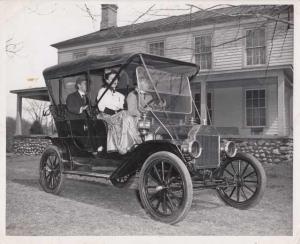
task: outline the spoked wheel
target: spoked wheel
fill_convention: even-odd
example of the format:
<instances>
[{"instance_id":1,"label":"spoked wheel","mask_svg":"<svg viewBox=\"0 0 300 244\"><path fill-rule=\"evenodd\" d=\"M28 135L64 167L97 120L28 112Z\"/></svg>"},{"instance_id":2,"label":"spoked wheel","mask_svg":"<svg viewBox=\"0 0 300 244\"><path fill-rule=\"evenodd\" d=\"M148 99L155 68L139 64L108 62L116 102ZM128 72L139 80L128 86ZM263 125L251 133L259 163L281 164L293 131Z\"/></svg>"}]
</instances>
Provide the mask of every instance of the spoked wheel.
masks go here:
<instances>
[{"instance_id":1,"label":"spoked wheel","mask_svg":"<svg viewBox=\"0 0 300 244\"><path fill-rule=\"evenodd\" d=\"M193 197L193 191L191 177L184 163L175 155L169 152L164 151L153 154L149 157L144 164L140 172L139 181L139 193L142 204L147 213L154 219L170 224L174 224L182 220L187 214L191 206Z\"/></svg>"},{"instance_id":2,"label":"spoked wheel","mask_svg":"<svg viewBox=\"0 0 300 244\"><path fill-rule=\"evenodd\" d=\"M44 191L54 194L59 194L61 190L61 188L63 181L64 176L62 172L63 171L63 167L59 151L57 147L53 146L49 146L43 153L40 162L40 179L39 181Z\"/></svg>"},{"instance_id":3,"label":"spoked wheel","mask_svg":"<svg viewBox=\"0 0 300 244\"><path fill-rule=\"evenodd\" d=\"M129 175L125 175L125 176L114 179L112 179L110 180L113 185L119 188L124 188L129 182L131 178L134 174L127 174Z\"/></svg>"},{"instance_id":4,"label":"spoked wheel","mask_svg":"<svg viewBox=\"0 0 300 244\"><path fill-rule=\"evenodd\" d=\"M256 158L251 155L244 153L239 153L233 158L229 158L225 161L221 167L220 172L221 176L227 183L227 187L218 187L217 191L220 197L224 202L233 207L241 209L247 209L254 206L259 202L263 195L265 190L266 184L266 175L264 169L261 164Z\"/></svg>"}]
</instances>

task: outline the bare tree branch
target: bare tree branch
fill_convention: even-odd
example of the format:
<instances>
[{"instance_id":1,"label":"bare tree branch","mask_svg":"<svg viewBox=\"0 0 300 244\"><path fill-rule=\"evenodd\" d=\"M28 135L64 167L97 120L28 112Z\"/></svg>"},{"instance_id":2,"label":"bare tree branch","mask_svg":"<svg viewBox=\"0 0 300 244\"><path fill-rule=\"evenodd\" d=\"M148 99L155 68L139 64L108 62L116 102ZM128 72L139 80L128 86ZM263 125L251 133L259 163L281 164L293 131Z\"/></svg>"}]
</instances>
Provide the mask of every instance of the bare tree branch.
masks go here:
<instances>
[{"instance_id":1,"label":"bare tree branch","mask_svg":"<svg viewBox=\"0 0 300 244\"><path fill-rule=\"evenodd\" d=\"M23 49L23 42L14 42L14 40L12 36L11 38L7 39L6 42L5 46L5 50L8 55L13 55L11 56L15 55Z\"/></svg>"},{"instance_id":2,"label":"bare tree branch","mask_svg":"<svg viewBox=\"0 0 300 244\"><path fill-rule=\"evenodd\" d=\"M134 24L145 15L156 5L154 4L143 13L134 21L131 23Z\"/></svg>"},{"instance_id":3,"label":"bare tree branch","mask_svg":"<svg viewBox=\"0 0 300 244\"><path fill-rule=\"evenodd\" d=\"M30 115L34 122L36 120L40 122L42 126L46 126L48 123L48 117L44 116L44 112L48 107L48 102L39 101L30 99L25 99L26 103L24 107L24 110Z\"/></svg>"},{"instance_id":4,"label":"bare tree branch","mask_svg":"<svg viewBox=\"0 0 300 244\"><path fill-rule=\"evenodd\" d=\"M95 30L95 26L98 21L97 22L97 18L101 16L101 15L93 13L91 9L86 2L85 4L84 2L84 7L82 7L77 4L76 6L82 11L87 14L86 17L90 18L92 22L93 27Z\"/></svg>"},{"instance_id":5,"label":"bare tree branch","mask_svg":"<svg viewBox=\"0 0 300 244\"><path fill-rule=\"evenodd\" d=\"M212 7L208 9L204 9L192 4L186 4L187 6L191 6L198 9L202 11L206 11L214 13L220 15L231 17L260 17L280 22L287 24L294 25L294 23L290 21L282 19L281 20L278 16L277 18L272 16L263 14L255 13L235 14L231 14L223 13L219 11L210 10L208 10L212 8Z\"/></svg>"},{"instance_id":6,"label":"bare tree branch","mask_svg":"<svg viewBox=\"0 0 300 244\"><path fill-rule=\"evenodd\" d=\"M39 3L38 5L37 3L34 9L29 7L26 7L26 11L27 10L31 13L33 13L39 15L49 15L55 12L57 8L57 3L54 3L54 7L53 8L49 10L49 9L48 7L46 12L41 11Z\"/></svg>"}]
</instances>

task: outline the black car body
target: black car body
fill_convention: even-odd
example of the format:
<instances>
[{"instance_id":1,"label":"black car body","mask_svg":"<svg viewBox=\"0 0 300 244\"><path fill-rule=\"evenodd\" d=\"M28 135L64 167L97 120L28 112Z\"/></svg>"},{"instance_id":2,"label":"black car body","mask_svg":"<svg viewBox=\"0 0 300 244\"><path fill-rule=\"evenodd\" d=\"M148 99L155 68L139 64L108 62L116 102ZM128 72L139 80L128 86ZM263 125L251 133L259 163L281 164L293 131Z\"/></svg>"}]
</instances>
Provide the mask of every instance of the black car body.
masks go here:
<instances>
[{"instance_id":1,"label":"black car body","mask_svg":"<svg viewBox=\"0 0 300 244\"><path fill-rule=\"evenodd\" d=\"M265 173L260 163L253 156L238 152L233 142L222 141L216 127L201 124L194 119L196 112L189 82L198 74L199 67L195 64L153 55L141 53L129 54L99 56L91 55L77 60L56 65L46 69L43 74L48 88L51 103L50 110L56 125L58 136L51 138L53 145L46 149L41 159L40 170L40 182L45 191L58 194L65 174L83 175L109 179L115 186L122 187L128 182L130 178L138 173L139 177L139 192L142 204L149 215L155 219L172 224L182 220L186 215L192 203L193 189L213 188L217 190L221 198L229 205L242 209L248 208L258 202L262 196L266 182ZM143 142L137 145L125 155L106 153L107 125L104 120L97 118L98 111L97 106L97 93L103 84L103 74L106 69L117 70L119 79L118 91L126 95L135 88L136 84L141 92L151 94L155 99L142 108L140 103L141 116L138 123L138 127ZM66 103L66 96L74 91L75 79L83 74L88 82L89 109L87 113L76 115L67 110ZM106 165L108 161L114 166L114 170L110 172L103 172L100 165ZM149 84L146 90L141 85L141 79L146 79ZM102 152L96 152L99 146L103 147ZM82 171L83 165L88 167Z\"/></svg>"}]
</instances>

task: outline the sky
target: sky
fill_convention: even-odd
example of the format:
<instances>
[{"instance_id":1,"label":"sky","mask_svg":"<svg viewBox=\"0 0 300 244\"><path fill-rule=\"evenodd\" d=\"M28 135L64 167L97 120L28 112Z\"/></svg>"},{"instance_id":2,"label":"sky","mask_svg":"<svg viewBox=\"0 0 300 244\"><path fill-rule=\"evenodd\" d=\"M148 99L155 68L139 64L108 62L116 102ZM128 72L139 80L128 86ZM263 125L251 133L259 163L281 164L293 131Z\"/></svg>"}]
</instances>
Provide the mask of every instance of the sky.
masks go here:
<instances>
[{"instance_id":1,"label":"sky","mask_svg":"<svg viewBox=\"0 0 300 244\"><path fill-rule=\"evenodd\" d=\"M56 49L50 46L51 44L99 30L101 18L101 3L108 3L101 1L20 1L13 0L4 2L0 0L0 9L5 11L1 13L0 22L1 38L2 44L11 39L10 43L18 43L17 47L20 51L15 55L5 53L1 60L3 69L2 74L6 87L6 116L16 117L16 95L8 92L11 90L45 86L42 74L42 72L46 67L57 64L57 54ZM116 2L118 6L118 26L131 24L144 12L154 4L156 5L151 9L162 9L166 8L179 9L189 9L185 2L181 1L170 2L132 1L122 1ZM179 10L165 11L159 10L151 13L161 15L175 15L189 13L189 10ZM155 19L163 17L159 16L152 16L146 15L137 21L137 23ZM83 11L85 2L95 17L94 21ZM26 114L23 109L23 117L29 118ZM24 106L27 103L23 102Z\"/></svg>"}]
</instances>

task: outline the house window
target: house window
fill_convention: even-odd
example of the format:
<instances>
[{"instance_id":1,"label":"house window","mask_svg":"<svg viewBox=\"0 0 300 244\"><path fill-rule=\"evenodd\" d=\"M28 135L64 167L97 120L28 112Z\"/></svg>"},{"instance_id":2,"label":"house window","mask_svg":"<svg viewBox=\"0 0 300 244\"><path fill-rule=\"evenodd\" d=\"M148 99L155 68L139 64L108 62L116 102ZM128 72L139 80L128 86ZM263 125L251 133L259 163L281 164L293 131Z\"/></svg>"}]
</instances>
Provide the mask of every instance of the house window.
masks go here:
<instances>
[{"instance_id":1,"label":"house window","mask_svg":"<svg viewBox=\"0 0 300 244\"><path fill-rule=\"evenodd\" d=\"M149 43L148 49L150 54L152 54L160 56L164 56L164 41L159 41L161 42L155 42Z\"/></svg>"},{"instance_id":2,"label":"house window","mask_svg":"<svg viewBox=\"0 0 300 244\"><path fill-rule=\"evenodd\" d=\"M87 55L87 51L80 51L73 53L73 60L78 59Z\"/></svg>"},{"instance_id":3,"label":"house window","mask_svg":"<svg viewBox=\"0 0 300 244\"><path fill-rule=\"evenodd\" d=\"M108 54L121 54L123 51L123 47L121 46L115 46L117 47L112 47L108 48Z\"/></svg>"},{"instance_id":4,"label":"house window","mask_svg":"<svg viewBox=\"0 0 300 244\"><path fill-rule=\"evenodd\" d=\"M246 59L247 65L254 65L265 64L266 62L266 49L265 30L263 29L254 29L252 30L247 30L246 33Z\"/></svg>"},{"instance_id":5,"label":"house window","mask_svg":"<svg viewBox=\"0 0 300 244\"><path fill-rule=\"evenodd\" d=\"M213 93L209 92L207 94L207 124L210 125L211 125L213 121L213 116L212 118L213 113L212 102L212 94ZM201 110L201 93L196 93L195 96L194 100L196 105L199 112L200 114ZM199 120L200 120L197 111L196 114L195 118Z\"/></svg>"},{"instance_id":6,"label":"house window","mask_svg":"<svg viewBox=\"0 0 300 244\"><path fill-rule=\"evenodd\" d=\"M246 90L246 124L247 126L256 127L261 127L266 126L266 93L265 89L258 89L256 90Z\"/></svg>"},{"instance_id":7,"label":"house window","mask_svg":"<svg viewBox=\"0 0 300 244\"><path fill-rule=\"evenodd\" d=\"M212 36L210 35L205 35L201 36L195 37L195 62L200 65L200 70L204 70L211 69L212 67Z\"/></svg>"}]
</instances>

